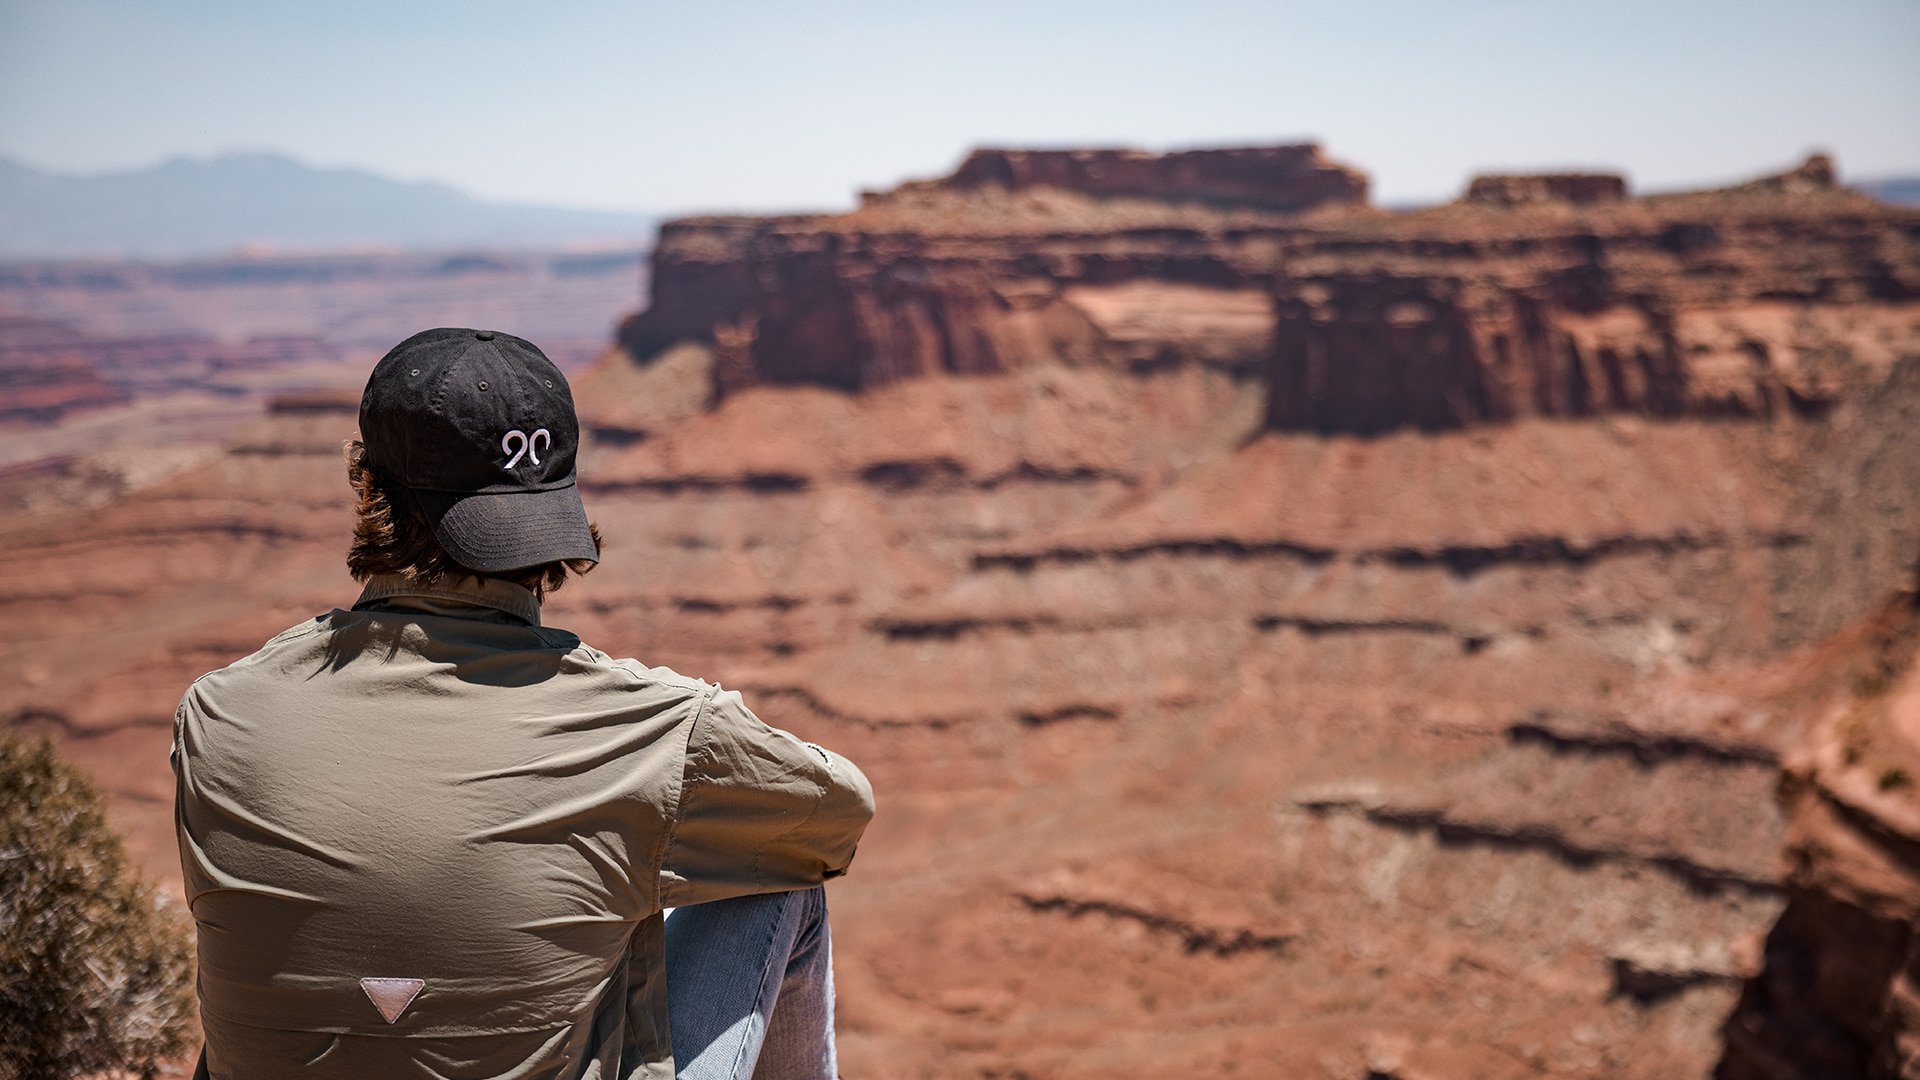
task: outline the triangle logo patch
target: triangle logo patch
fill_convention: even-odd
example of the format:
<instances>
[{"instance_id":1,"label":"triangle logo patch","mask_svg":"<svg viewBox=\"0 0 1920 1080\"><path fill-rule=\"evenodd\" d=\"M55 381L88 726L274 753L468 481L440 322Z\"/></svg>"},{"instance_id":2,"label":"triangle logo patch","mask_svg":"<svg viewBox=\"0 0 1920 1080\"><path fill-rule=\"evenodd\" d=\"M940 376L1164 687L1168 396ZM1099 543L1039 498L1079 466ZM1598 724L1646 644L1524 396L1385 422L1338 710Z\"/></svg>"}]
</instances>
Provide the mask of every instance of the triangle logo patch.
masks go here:
<instances>
[{"instance_id":1,"label":"triangle logo patch","mask_svg":"<svg viewBox=\"0 0 1920 1080\"><path fill-rule=\"evenodd\" d=\"M363 978L358 981L366 995L388 1024L395 1023L424 987L424 981L417 979L395 978Z\"/></svg>"}]
</instances>

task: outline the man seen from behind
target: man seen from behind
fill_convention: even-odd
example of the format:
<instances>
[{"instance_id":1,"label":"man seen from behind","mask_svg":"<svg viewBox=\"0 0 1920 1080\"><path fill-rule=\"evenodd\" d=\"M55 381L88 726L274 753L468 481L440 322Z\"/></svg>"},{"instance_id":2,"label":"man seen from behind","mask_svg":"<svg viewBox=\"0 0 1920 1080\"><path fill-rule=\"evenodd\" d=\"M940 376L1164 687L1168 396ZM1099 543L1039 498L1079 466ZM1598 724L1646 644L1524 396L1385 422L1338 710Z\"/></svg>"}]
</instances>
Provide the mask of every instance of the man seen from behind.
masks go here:
<instances>
[{"instance_id":1,"label":"man seen from behind","mask_svg":"<svg viewBox=\"0 0 1920 1080\"><path fill-rule=\"evenodd\" d=\"M852 762L760 722L734 691L601 652L541 621L541 599L599 561L601 544L576 487L577 422L567 381L533 344L503 333L442 327L409 337L378 362L365 389L347 470L358 501L348 568L365 587L355 602L287 629L254 654L195 681L176 714L177 827L188 898L197 927L204 1075L215 1080L477 1078L832 1078L835 1074L829 936L822 882L845 871L874 808L869 784Z\"/></svg>"}]
</instances>

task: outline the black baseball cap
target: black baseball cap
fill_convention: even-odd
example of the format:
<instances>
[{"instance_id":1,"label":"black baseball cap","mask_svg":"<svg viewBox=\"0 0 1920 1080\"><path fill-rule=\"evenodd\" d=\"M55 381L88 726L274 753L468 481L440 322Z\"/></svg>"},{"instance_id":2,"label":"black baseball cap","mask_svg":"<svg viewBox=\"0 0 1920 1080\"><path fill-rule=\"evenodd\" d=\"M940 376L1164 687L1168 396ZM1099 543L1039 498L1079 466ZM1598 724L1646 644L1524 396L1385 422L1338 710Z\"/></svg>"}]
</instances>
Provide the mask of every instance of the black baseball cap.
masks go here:
<instances>
[{"instance_id":1,"label":"black baseball cap","mask_svg":"<svg viewBox=\"0 0 1920 1080\"><path fill-rule=\"evenodd\" d=\"M359 423L368 463L384 480L406 487L426 514L441 545L458 563L477 571L507 571L559 560L600 558L576 485L575 460L579 427L566 378L536 346L519 337L488 330L437 328L418 333L395 346L375 365L361 400Z\"/></svg>"}]
</instances>

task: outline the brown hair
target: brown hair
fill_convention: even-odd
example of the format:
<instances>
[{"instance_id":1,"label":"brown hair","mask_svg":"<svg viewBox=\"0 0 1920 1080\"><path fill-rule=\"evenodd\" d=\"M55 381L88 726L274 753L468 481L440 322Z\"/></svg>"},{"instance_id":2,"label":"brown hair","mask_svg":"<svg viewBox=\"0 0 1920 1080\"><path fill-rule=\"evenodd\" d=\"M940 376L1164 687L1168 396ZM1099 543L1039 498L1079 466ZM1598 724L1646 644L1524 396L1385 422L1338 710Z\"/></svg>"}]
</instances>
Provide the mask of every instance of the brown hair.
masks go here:
<instances>
[{"instance_id":1,"label":"brown hair","mask_svg":"<svg viewBox=\"0 0 1920 1080\"><path fill-rule=\"evenodd\" d=\"M388 483L367 460L364 444L355 438L344 445L348 479L356 495L353 540L347 556L347 567L356 581L364 581L377 574L399 574L425 586L456 578L497 578L522 586L541 598L561 587L570 575L585 575L596 563L589 559L570 559L500 572L478 572L459 563L440 545L424 512L404 487ZM602 544L598 528L588 525L596 546Z\"/></svg>"}]
</instances>

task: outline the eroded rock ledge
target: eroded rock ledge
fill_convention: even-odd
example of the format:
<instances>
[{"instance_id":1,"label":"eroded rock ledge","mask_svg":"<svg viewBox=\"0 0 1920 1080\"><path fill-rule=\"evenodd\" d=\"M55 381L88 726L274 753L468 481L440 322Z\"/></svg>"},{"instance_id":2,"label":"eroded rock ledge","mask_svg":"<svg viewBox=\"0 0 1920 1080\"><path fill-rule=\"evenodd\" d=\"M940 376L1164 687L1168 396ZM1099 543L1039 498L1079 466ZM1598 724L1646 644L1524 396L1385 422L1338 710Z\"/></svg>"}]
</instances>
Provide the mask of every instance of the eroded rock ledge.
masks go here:
<instances>
[{"instance_id":1,"label":"eroded rock ledge","mask_svg":"<svg viewBox=\"0 0 1920 1080\"><path fill-rule=\"evenodd\" d=\"M915 378L993 374L1046 364L1099 365L1139 374L1192 365L1259 380L1266 388L1271 429L1371 433L1399 428L1446 429L1527 417L1632 413L1653 416L1762 417L1820 412L1854 385L1875 380L1920 340L1920 211L1893 208L1835 186L1832 163L1820 157L1790 171L1720 191L1628 198L1624 179L1602 174L1479 177L1456 204L1394 213L1364 205L1365 179L1309 145L1149 154L1131 151L977 151L949 178L908 183L842 215L687 218L664 225L655 255L651 305L621 328L622 346L641 363L688 343L711 351L715 397L762 385L814 385L852 392Z\"/></svg>"},{"instance_id":2,"label":"eroded rock ledge","mask_svg":"<svg viewBox=\"0 0 1920 1080\"><path fill-rule=\"evenodd\" d=\"M1012 191L1052 189L1105 197L1128 197L1254 207L1294 212L1332 204L1365 204L1369 180L1364 173L1330 160L1316 143L1258 147L1198 149L1159 154L1124 148L1036 150L987 148L973 151L948 178L907 183L892 193L869 193L868 202L909 195L988 189Z\"/></svg>"},{"instance_id":3,"label":"eroded rock ledge","mask_svg":"<svg viewBox=\"0 0 1920 1080\"><path fill-rule=\"evenodd\" d=\"M1786 845L1788 903L1765 942L1764 969L1750 980L1726 1029L1726 1055L1717 1076L1729 1080L1812 1080L1829 1077L1911 1077L1920 1066L1920 845L1920 805L1913 792L1920 771L1920 667L1914 656L1920 635L1920 606L1908 595L1882 613L1850 671L1851 701L1829 710L1801 753L1789 762L1782 789L1791 817Z\"/></svg>"}]
</instances>

